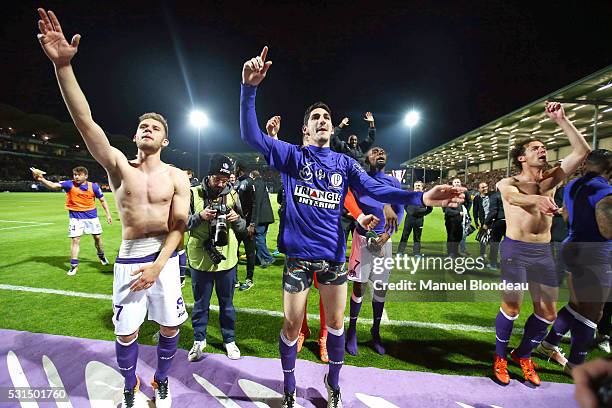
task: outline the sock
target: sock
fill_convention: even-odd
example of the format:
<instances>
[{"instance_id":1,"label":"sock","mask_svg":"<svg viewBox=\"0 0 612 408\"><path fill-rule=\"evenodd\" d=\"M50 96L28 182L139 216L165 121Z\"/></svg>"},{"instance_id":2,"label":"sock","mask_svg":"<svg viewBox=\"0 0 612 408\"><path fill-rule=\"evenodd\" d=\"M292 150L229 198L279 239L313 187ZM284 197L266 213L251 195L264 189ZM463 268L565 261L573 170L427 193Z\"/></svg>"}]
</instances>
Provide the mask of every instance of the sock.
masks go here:
<instances>
[{"instance_id":1,"label":"sock","mask_svg":"<svg viewBox=\"0 0 612 408\"><path fill-rule=\"evenodd\" d=\"M178 331L174 337L166 337L160 333L159 342L158 341L157 352L158 360L157 369L154 375L155 380L163 382L167 379L169 370L173 359L176 353L179 339L179 333Z\"/></svg>"},{"instance_id":2,"label":"sock","mask_svg":"<svg viewBox=\"0 0 612 408\"><path fill-rule=\"evenodd\" d=\"M329 367L327 381L330 387L334 389L339 389L339 377L340 371L344 362L344 328L335 329L327 327L328 334L327 341L327 347L329 359Z\"/></svg>"},{"instance_id":3,"label":"sock","mask_svg":"<svg viewBox=\"0 0 612 408\"><path fill-rule=\"evenodd\" d=\"M136 339L129 343L122 343L117 338L115 345L118 367L125 380L125 389L132 389L136 386L137 380L135 372L138 358L138 344Z\"/></svg>"},{"instance_id":4,"label":"sock","mask_svg":"<svg viewBox=\"0 0 612 408\"><path fill-rule=\"evenodd\" d=\"M563 336L569 331L572 324L575 319L573 314L574 312L570 305L566 305L560 309L558 313L557 318L554 323L544 341L553 346L558 346Z\"/></svg>"},{"instance_id":5,"label":"sock","mask_svg":"<svg viewBox=\"0 0 612 408\"><path fill-rule=\"evenodd\" d=\"M297 338L293 341L288 340L281 331L279 338L279 348L284 378L284 392L292 393L296 390L295 370L295 366L297 355Z\"/></svg>"},{"instance_id":6,"label":"sock","mask_svg":"<svg viewBox=\"0 0 612 408\"><path fill-rule=\"evenodd\" d=\"M547 333L548 327L554 322L546 320L534 313L526 320L523 337L521 342L515 353L516 356L522 358L529 358L533 349L543 340Z\"/></svg>"},{"instance_id":7,"label":"sock","mask_svg":"<svg viewBox=\"0 0 612 408\"><path fill-rule=\"evenodd\" d=\"M327 328L325 314L323 301L321 297L319 297L319 303L320 325L320 331L319 338L326 338L328 333Z\"/></svg>"},{"instance_id":8,"label":"sock","mask_svg":"<svg viewBox=\"0 0 612 408\"><path fill-rule=\"evenodd\" d=\"M511 317L505 314L501 308L497 315L495 324L496 330L496 354L500 357L505 359L507 355L507 348L511 335L513 327L514 322L519 316Z\"/></svg>"},{"instance_id":9,"label":"sock","mask_svg":"<svg viewBox=\"0 0 612 408\"><path fill-rule=\"evenodd\" d=\"M70 263L71 267L77 267L79 263L78 259L76 259L72 258L71 260L70 258Z\"/></svg>"},{"instance_id":10,"label":"sock","mask_svg":"<svg viewBox=\"0 0 612 408\"><path fill-rule=\"evenodd\" d=\"M594 337L597 326L595 323L579 314L577 312L571 326L571 348L568 360L571 363L576 365L584 363L589 347L591 344Z\"/></svg>"},{"instance_id":11,"label":"sock","mask_svg":"<svg viewBox=\"0 0 612 408\"><path fill-rule=\"evenodd\" d=\"M178 250L179 262L180 277L184 278L186 274L186 264L187 266L186 253L184 249L179 251Z\"/></svg>"},{"instance_id":12,"label":"sock","mask_svg":"<svg viewBox=\"0 0 612 408\"><path fill-rule=\"evenodd\" d=\"M373 324L372 329L377 332L379 331L380 323L383 314L384 308L384 299L380 300L382 299L375 297L374 298L372 302L373 318Z\"/></svg>"},{"instance_id":13,"label":"sock","mask_svg":"<svg viewBox=\"0 0 612 408\"><path fill-rule=\"evenodd\" d=\"M361 308L363 297L358 297L352 292L350 303L350 318L349 327L347 333L347 339L346 348L349 354L353 355L357 355L358 349L357 343L356 326L357 319Z\"/></svg>"}]
</instances>

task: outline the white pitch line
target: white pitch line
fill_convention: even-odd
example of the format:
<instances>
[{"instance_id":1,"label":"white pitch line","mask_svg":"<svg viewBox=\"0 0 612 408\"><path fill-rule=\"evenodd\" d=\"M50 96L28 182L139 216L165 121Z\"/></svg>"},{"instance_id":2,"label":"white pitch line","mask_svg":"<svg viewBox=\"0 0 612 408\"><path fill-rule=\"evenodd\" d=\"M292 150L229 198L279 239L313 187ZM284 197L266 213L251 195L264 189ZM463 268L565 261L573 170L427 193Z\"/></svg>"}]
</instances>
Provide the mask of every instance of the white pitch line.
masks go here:
<instances>
[{"instance_id":1,"label":"white pitch line","mask_svg":"<svg viewBox=\"0 0 612 408\"><path fill-rule=\"evenodd\" d=\"M31 224L23 226L8 227L0 228L0 231L5 230L17 229L22 228L26 228L42 226L47 225L51 225L54 223L38 223L40 224L33 225Z\"/></svg>"},{"instance_id":2,"label":"white pitch line","mask_svg":"<svg viewBox=\"0 0 612 408\"><path fill-rule=\"evenodd\" d=\"M31 224L50 224L48 223L44 223L28 221L24 221L6 220L0 220L0 222L14 223Z\"/></svg>"},{"instance_id":3,"label":"white pitch line","mask_svg":"<svg viewBox=\"0 0 612 408\"><path fill-rule=\"evenodd\" d=\"M449 331L488 333L495 333L495 327L460 324L455 324L428 322L410 321L390 320L381 323L387 326L409 327L420 328L435 329ZM105 300L112 301L112 295L68 291L53 289L0 284L0 290L19 291L34 293L39 293L75 297ZM283 312L250 308L235 308L236 312L257 315L281 318L284 316ZM308 314L308 318L312 320L319 320L319 314ZM363 324L372 324L372 319L364 319L358 321ZM513 329L515 333L523 333L522 328L517 327ZM214 311L218 311L219 307L215 305L210 305L210 309ZM193 308L193 304L190 303L185 305ZM347 316L344 321L349 321Z\"/></svg>"}]
</instances>

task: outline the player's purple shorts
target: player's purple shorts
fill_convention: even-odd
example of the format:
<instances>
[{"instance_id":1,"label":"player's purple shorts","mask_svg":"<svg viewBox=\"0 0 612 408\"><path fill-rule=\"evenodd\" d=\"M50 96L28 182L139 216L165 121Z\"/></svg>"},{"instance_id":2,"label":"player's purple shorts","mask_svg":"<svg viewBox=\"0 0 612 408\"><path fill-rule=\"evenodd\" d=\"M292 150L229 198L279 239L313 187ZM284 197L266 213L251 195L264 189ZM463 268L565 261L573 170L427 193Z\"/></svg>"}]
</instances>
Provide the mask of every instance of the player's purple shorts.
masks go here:
<instances>
[{"instance_id":1,"label":"player's purple shorts","mask_svg":"<svg viewBox=\"0 0 612 408\"><path fill-rule=\"evenodd\" d=\"M535 282L553 287L558 287L558 279L552 254L551 248L549 243L531 243L514 240L506 236L500 245L501 271L501 280L510 283L522 283Z\"/></svg>"},{"instance_id":2,"label":"player's purple shorts","mask_svg":"<svg viewBox=\"0 0 612 408\"><path fill-rule=\"evenodd\" d=\"M572 280L574 291L579 301L588 302L603 302L610 301L609 296L612 286L612 242L578 242L566 240L563 244L561 252L563 259L567 266L567 270L572 276Z\"/></svg>"}]
</instances>

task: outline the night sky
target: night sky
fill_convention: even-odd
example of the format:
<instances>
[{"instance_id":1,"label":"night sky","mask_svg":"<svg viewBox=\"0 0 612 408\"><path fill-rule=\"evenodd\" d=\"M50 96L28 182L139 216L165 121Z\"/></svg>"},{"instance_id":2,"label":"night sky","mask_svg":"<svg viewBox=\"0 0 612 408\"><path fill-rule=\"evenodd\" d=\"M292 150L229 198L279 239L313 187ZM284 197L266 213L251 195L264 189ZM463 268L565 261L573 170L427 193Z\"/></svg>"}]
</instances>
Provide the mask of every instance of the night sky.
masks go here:
<instances>
[{"instance_id":1,"label":"night sky","mask_svg":"<svg viewBox=\"0 0 612 408\"><path fill-rule=\"evenodd\" d=\"M379 144L390 152L390 166L396 166L408 158L408 129L402 125L403 114L412 107L422 112L422 122L413 131L413 156L460 135L612 63L612 2L538 2L540 6L505 1L469 2L420 1L391 3L375 2L342 4L326 2L296 4L263 2L227 4L184 2L99 1L45 2L15 1L4 7L0 34L0 101L28 112L47 114L64 121L69 120L49 63L36 40L37 6L55 11L69 40L76 32L83 36L73 66L90 104L95 119L107 132L133 135L139 114L154 110L169 118L171 146L194 152L197 133L188 123L188 113L194 105L206 110L213 123L203 131L202 152L235 152L250 149L239 138L239 86L243 61L258 54L266 43L270 48L269 57L274 63L258 93L258 115L262 128L270 115L279 114L283 119L280 137L295 143L301 141L301 127L304 108L320 99L331 106L334 124L346 115L352 120L349 130L364 138L367 128L362 112L373 111L376 120Z\"/></svg>"}]
</instances>

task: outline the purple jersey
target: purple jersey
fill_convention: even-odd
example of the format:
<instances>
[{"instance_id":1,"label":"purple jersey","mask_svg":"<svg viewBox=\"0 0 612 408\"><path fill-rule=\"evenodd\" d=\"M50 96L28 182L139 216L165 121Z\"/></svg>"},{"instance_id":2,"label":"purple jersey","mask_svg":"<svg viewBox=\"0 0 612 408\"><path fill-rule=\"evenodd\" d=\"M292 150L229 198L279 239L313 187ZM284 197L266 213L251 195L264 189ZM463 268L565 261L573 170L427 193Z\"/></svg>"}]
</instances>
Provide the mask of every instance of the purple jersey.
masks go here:
<instances>
[{"instance_id":1,"label":"purple jersey","mask_svg":"<svg viewBox=\"0 0 612 408\"><path fill-rule=\"evenodd\" d=\"M421 193L410 192L388 186L370 177L355 160L345 155L331 151L330 147L305 146L297 146L268 137L259 128L255 108L256 87L241 85L241 138L252 147L263 154L269 165L280 171L286 196L286 205L281 221L281 234L278 248L289 257L311 260L323 260L341 262L345 261L346 246L341 223L341 214L345 196L349 186L353 191L363 195L368 195L381 202L400 204L423 205Z\"/></svg>"},{"instance_id":2,"label":"purple jersey","mask_svg":"<svg viewBox=\"0 0 612 408\"><path fill-rule=\"evenodd\" d=\"M380 220L379 224L373 230L379 235L383 233L385 229L384 205L386 204L376 200L368 194L362 194L356 191L354 195L358 205L364 214L372 214L379 218ZM385 173L381 171L371 175L372 178L382 183L399 189L401 186L398 180L394 177L385 174ZM392 208L398 217L398 225L401 224L404 212L404 206L400 204L392 204ZM360 225L357 225L357 230L361 235L365 235L367 231Z\"/></svg>"}]
</instances>

